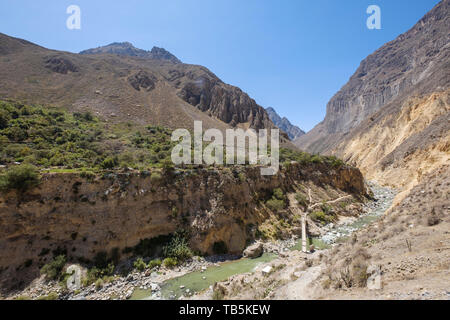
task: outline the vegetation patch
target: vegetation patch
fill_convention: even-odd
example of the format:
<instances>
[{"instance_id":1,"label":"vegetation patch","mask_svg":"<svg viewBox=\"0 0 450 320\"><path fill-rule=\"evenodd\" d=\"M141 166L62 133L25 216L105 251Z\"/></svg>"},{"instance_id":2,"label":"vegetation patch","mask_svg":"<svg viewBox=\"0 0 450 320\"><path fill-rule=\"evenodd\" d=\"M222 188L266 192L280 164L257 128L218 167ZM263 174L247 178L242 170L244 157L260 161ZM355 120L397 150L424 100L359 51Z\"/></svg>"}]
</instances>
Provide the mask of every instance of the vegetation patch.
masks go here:
<instances>
[{"instance_id":1,"label":"vegetation patch","mask_svg":"<svg viewBox=\"0 0 450 320\"><path fill-rule=\"evenodd\" d=\"M62 271L66 263L66 258L63 254L59 256L55 257L54 260L44 265L41 269L41 274L45 274L46 278L50 280L56 280L60 279L63 275Z\"/></svg>"},{"instance_id":2,"label":"vegetation patch","mask_svg":"<svg viewBox=\"0 0 450 320\"><path fill-rule=\"evenodd\" d=\"M277 212L278 211L285 209L286 205L286 198L283 192L280 188L278 188L273 190L273 193L272 198L267 201L266 202L266 206L273 211Z\"/></svg>"},{"instance_id":3,"label":"vegetation patch","mask_svg":"<svg viewBox=\"0 0 450 320\"><path fill-rule=\"evenodd\" d=\"M5 174L0 176L0 189L6 191L15 189L23 192L38 185L40 181L40 177L38 171L34 166L27 164L23 164L21 165L12 167L7 170Z\"/></svg>"}]
</instances>

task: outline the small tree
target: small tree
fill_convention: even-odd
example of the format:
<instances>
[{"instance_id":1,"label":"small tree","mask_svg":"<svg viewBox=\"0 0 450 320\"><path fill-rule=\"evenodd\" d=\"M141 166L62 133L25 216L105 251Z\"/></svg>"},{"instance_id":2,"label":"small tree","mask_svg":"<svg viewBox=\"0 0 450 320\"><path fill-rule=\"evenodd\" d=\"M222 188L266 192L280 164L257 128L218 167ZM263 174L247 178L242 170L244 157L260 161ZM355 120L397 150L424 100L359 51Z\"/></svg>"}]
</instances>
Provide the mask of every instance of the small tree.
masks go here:
<instances>
[{"instance_id":1,"label":"small tree","mask_svg":"<svg viewBox=\"0 0 450 320\"><path fill-rule=\"evenodd\" d=\"M22 164L22 165L10 168L5 175L0 184L0 188L8 190L15 189L23 192L29 189L38 185L40 180L39 176L38 171L34 166L27 164Z\"/></svg>"}]
</instances>

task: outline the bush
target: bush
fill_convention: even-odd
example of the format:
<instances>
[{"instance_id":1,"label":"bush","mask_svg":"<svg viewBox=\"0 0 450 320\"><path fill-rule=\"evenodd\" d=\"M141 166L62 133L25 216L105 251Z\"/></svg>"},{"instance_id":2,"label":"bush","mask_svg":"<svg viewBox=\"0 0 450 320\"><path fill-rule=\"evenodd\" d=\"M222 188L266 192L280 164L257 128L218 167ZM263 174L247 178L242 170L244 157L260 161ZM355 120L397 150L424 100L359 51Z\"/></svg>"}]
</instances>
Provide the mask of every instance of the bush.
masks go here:
<instances>
[{"instance_id":1,"label":"bush","mask_svg":"<svg viewBox=\"0 0 450 320\"><path fill-rule=\"evenodd\" d=\"M145 262L144 262L142 258L140 258L140 257L136 259L133 264L134 268L141 272L145 270L147 266Z\"/></svg>"},{"instance_id":2,"label":"bush","mask_svg":"<svg viewBox=\"0 0 450 320\"><path fill-rule=\"evenodd\" d=\"M271 199L266 202L267 207L273 211L279 211L285 208L286 206L285 196L283 192L280 188L277 188L273 190L273 194Z\"/></svg>"},{"instance_id":3,"label":"bush","mask_svg":"<svg viewBox=\"0 0 450 320\"><path fill-rule=\"evenodd\" d=\"M162 262L160 259L154 259L149 262L148 267L149 269L153 269L161 266Z\"/></svg>"},{"instance_id":4,"label":"bush","mask_svg":"<svg viewBox=\"0 0 450 320\"><path fill-rule=\"evenodd\" d=\"M7 190L15 189L23 192L29 189L38 185L40 180L39 176L38 171L34 166L27 164L23 164L18 166L10 168L7 172L5 176L3 176L0 184L0 188Z\"/></svg>"},{"instance_id":5,"label":"bush","mask_svg":"<svg viewBox=\"0 0 450 320\"><path fill-rule=\"evenodd\" d=\"M95 287L98 291L99 290L102 288L103 288L104 284L104 281L101 279L97 279L95 282Z\"/></svg>"},{"instance_id":6,"label":"bush","mask_svg":"<svg viewBox=\"0 0 450 320\"><path fill-rule=\"evenodd\" d=\"M281 190L283 189L277 188L273 190L273 198L280 200L285 200L285 197L283 191Z\"/></svg>"},{"instance_id":7,"label":"bush","mask_svg":"<svg viewBox=\"0 0 450 320\"><path fill-rule=\"evenodd\" d=\"M309 201L305 195L299 192L297 194L296 192L295 198L300 206L307 208L309 203Z\"/></svg>"},{"instance_id":8,"label":"bush","mask_svg":"<svg viewBox=\"0 0 450 320\"><path fill-rule=\"evenodd\" d=\"M118 164L118 160L117 157L107 157L104 161L103 159L102 165L101 163L102 168L107 169L111 169L115 168Z\"/></svg>"},{"instance_id":9,"label":"bush","mask_svg":"<svg viewBox=\"0 0 450 320\"><path fill-rule=\"evenodd\" d=\"M167 268L173 268L178 265L178 260L175 258L170 257L168 258L167 258L162 261L162 265Z\"/></svg>"},{"instance_id":10,"label":"bush","mask_svg":"<svg viewBox=\"0 0 450 320\"><path fill-rule=\"evenodd\" d=\"M324 223L330 223L333 221L333 217L324 213L323 211L315 211L310 214L310 216L312 220Z\"/></svg>"},{"instance_id":11,"label":"bush","mask_svg":"<svg viewBox=\"0 0 450 320\"><path fill-rule=\"evenodd\" d=\"M53 261L45 265L41 268L41 274L45 274L47 279L51 280L55 280L59 279L62 275L62 271L66 263L66 259L64 255L61 255L56 257Z\"/></svg>"},{"instance_id":12,"label":"bush","mask_svg":"<svg viewBox=\"0 0 450 320\"><path fill-rule=\"evenodd\" d=\"M273 211L279 211L285 208L285 202L282 200L275 199L271 199L266 202L267 207Z\"/></svg>"},{"instance_id":13,"label":"bush","mask_svg":"<svg viewBox=\"0 0 450 320\"><path fill-rule=\"evenodd\" d=\"M96 283L98 279L102 279L103 281L114 274L114 270L115 268L114 264L111 263L106 266L108 267L102 268L94 267L88 270L86 276L83 280L83 285L86 286L93 284L91 283Z\"/></svg>"},{"instance_id":14,"label":"bush","mask_svg":"<svg viewBox=\"0 0 450 320\"><path fill-rule=\"evenodd\" d=\"M9 113L3 110L0 110L0 129L4 129L7 128L10 118Z\"/></svg>"},{"instance_id":15,"label":"bush","mask_svg":"<svg viewBox=\"0 0 450 320\"><path fill-rule=\"evenodd\" d=\"M179 262L183 262L191 258L194 255L188 245L185 234L181 232L177 232L172 238L170 242L165 246L163 248L163 254L165 257L174 258Z\"/></svg>"}]
</instances>

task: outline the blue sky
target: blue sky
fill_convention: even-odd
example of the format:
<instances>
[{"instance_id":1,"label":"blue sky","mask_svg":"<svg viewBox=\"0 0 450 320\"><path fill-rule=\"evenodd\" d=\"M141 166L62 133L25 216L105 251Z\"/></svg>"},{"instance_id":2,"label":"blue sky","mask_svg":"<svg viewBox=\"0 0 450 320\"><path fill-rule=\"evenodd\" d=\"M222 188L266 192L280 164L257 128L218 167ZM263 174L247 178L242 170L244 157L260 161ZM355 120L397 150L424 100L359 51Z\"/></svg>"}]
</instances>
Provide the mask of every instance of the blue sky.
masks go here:
<instances>
[{"instance_id":1,"label":"blue sky","mask_svg":"<svg viewBox=\"0 0 450 320\"><path fill-rule=\"evenodd\" d=\"M435 0L309 0L225 0L129 0L125 1L83 0L1 0L0 5L0 32L28 40L48 48L75 52L119 41L130 41L137 47L149 50L154 46L164 47L186 63L205 65L225 82L240 87L261 105L274 107L280 115L287 117L295 124L308 131L323 119L328 101L347 81L359 65L361 60L381 46L409 29L439 1ZM81 30L70 30L66 28L66 8L73 3L81 8ZM366 26L366 8L373 3L381 8L381 30L368 30Z\"/></svg>"}]
</instances>

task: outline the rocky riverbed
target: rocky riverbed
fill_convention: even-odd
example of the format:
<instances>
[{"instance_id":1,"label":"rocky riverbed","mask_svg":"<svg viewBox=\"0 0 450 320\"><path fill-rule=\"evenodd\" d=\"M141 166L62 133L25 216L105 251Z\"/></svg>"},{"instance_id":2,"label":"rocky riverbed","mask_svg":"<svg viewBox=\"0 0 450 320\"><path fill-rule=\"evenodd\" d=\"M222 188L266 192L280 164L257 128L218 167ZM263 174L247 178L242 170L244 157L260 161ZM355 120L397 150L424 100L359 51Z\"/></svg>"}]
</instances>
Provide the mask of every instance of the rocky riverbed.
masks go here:
<instances>
[{"instance_id":1,"label":"rocky riverbed","mask_svg":"<svg viewBox=\"0 0 450 320\"><path fill-rule=\"evenodd\" d=\"M363 205L363 214L358 217L346 217L335 224L331 223L323 227L323 235L319 238L324 242L330 244L336 243L340 239L347 237L356 231L366 226L379 218L390 208L397 193L395 189L380 186L373 182L369 182L368 184L373 193L374 200Z\"/></svg>"}]
</instances>

